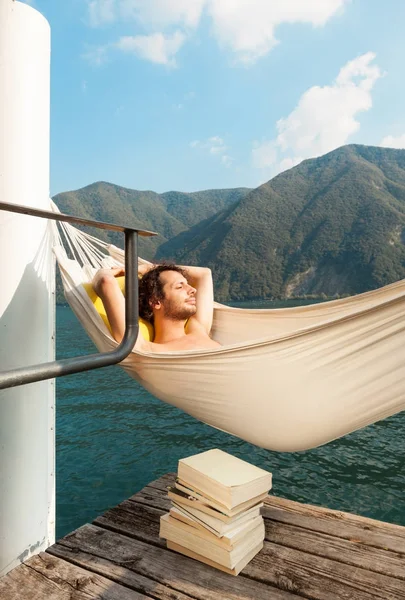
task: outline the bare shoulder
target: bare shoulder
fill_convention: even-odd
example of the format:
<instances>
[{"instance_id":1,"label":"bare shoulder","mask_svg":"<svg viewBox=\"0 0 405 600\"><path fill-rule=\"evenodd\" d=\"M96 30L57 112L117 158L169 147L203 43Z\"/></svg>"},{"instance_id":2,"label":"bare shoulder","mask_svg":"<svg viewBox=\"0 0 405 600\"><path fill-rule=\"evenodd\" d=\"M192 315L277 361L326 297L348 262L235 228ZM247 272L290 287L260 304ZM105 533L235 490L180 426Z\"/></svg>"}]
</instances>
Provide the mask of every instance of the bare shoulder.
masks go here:
<instances>
[{"instance_id":1,"label":"bare shoulder","mask_svg":"<svg viewBox=\"0 0 405 600\"><path fill-rule=\"evenodd\" d=\"M207 334L209 334L212 326L213 316L214 302L213 283L211 270L208 268L197 268L192 274L191 283L196 289L196 301L197 309L195 315L189 319L187 326L187 331L190 333L202 330Z\"/></svg>"}]
</instances>

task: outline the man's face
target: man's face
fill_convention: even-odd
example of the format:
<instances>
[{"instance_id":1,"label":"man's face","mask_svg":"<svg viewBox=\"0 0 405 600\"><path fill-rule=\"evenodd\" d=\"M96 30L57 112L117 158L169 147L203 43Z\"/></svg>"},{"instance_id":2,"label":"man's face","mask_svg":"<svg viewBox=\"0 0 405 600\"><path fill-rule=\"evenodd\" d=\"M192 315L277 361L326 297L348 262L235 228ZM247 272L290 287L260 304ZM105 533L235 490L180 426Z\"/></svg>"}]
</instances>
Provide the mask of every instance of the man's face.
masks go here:
<instances>
[{"instance_id":1,"label":"man's face","mask_svg":"<svg viewBox=\"0 0 405 600\"><path fill-rule=\"evenodd\" d=\"M185 320L192 316L196 313L196 290L188 284L187 280L182 274L175 271L165 271L160 274L160 280L163 285L164 299L161 303L163 314L166 318L177 320Z\"/></svg>"}]
</instances>

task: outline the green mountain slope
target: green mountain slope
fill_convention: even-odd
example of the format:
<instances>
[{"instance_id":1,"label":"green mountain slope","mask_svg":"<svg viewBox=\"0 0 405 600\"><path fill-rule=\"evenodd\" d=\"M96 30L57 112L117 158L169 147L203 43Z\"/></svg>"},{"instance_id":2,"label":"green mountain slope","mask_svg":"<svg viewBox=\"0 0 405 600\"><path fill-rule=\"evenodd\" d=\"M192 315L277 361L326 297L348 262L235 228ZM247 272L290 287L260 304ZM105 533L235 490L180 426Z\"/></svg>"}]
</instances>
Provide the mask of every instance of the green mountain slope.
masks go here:
<instances>
[{"instance_id":1,"label":"green mountain slope","mask_svg":"<svg viewBox=\"0 0 405 600\"><path fill-rule=\"evenodd\" d=\"M353 145L340 148L320 158L308 160L252 191L236 204L180 233L160 246L157 256L171 258L183 264L206 264L212 268L216 285L216 296L219 300L282 297L307 294L352 294L375 288L405 277L405 151Z\"/></svg>"},{"instance_id":2,"label":"green mountain slope","mask_svg":"<svg viewBox=\"0 0 405 600\"><path fill-rule=\"evenodd\" d=\"M244 188L225 190L212 190L192 193L168 192L162 195L151 191L138 191L103 182L97 182L79 190L58 194L54 200L62 212L85 218L120 224L130 224L135 227L156 231L160 236L140 239L140 254L147 259L152 259L159 245L170 239L197 222L238 201L251 190ZM94 235L123 247L123 236L118 233L95 230L88 230Z\"/></svg>"},{"instance_id":3,"label":"green mountain slope","mask_svg":"<svg viewBox=\"0 0 405 600\"><path fill-rule=\"evenodd\" d=\"M198 192L189 193L171 192L164 193L160 196L168 213L189 227L215 214L225 208L234 204L247 195L251 190L248 188L238 188L234 189L229 189L209 190Z\"/></svg>"}]
</instances>

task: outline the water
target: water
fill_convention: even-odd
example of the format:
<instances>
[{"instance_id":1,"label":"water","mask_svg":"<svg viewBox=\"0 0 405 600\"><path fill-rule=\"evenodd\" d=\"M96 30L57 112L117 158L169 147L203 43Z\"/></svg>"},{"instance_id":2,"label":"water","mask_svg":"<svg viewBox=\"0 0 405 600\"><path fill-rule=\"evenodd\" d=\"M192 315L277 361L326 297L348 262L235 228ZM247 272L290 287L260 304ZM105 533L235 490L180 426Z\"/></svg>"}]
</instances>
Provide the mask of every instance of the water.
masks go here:
<instances>
[{"instance_id":1,"label":"water","mask_svg":"<svg viewBox=\"0 0 405 600\"><path fill-rule=\"evenodd\" d=\"M138 491L150 481L170 471L176 471L178 459L209 448L218 447L273 472L275 494L299 501L352 512L405 526L405 412L314 450L290 454L273 452L261 449L200 423L182 412L153 398L117 366L57 379L57 470L57 538L61 537ZM59 357L76 356L93 352L94 348L69 308L57 307L57 352Z\"/></svg>"}]
</instances>

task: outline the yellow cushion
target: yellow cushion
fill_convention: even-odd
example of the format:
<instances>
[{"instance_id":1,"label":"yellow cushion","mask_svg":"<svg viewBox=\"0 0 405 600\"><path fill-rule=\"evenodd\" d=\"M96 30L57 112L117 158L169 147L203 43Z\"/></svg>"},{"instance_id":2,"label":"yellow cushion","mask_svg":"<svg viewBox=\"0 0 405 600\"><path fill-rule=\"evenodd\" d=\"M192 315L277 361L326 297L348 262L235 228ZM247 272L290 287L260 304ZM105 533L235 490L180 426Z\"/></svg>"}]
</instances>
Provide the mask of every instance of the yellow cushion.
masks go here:
<instances>
[{"instance_id":1,"label":"yellow cushion","mask_svg":"<svg viewBox=\"0 0 405 600\"><path fill-rule=\"evenodd\" d=\"M99 296L95 292L93 288L92 284L83 284L83 286L86 291L96 310L101 317L111 333L111 328L107 317L103 303ZM154 329L152 324L148 322L141 318L139 318L139 325L140 331L145 339L145 340L149 341L153 341L154 337ZM125 276L121 276L116 278L122 292L125 296Z\"/></svg>"}]
</instances>

